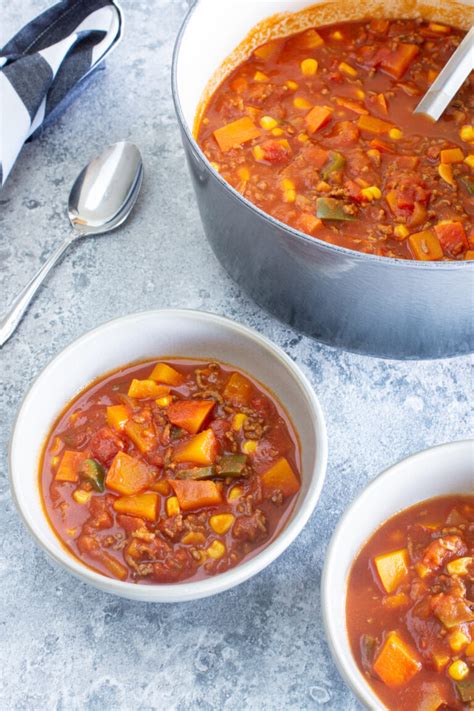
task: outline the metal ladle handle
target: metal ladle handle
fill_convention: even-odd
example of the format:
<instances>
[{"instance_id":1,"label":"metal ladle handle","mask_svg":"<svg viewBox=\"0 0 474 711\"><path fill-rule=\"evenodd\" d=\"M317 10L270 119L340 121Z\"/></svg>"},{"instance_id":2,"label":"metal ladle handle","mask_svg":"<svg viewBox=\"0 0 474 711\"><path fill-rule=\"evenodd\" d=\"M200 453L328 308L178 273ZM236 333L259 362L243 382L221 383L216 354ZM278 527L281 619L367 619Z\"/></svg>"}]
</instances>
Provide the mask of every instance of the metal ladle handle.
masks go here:
<instances>
[{"instance_id":1,"label":"metal ladle handle","mask_svg":"<svg viewBox=\"0 0 474 711\"><path fill-rule=\"evenodd\" d=\"M73 240L75 236L70 236L63 241L55 251L51 254L43 265L36 274L24 288L11 304L9 309L5 315L0 318L0 347L4 345L16 329L31 301L47 275L69 246Z\"/></svg>"}]
</instances>

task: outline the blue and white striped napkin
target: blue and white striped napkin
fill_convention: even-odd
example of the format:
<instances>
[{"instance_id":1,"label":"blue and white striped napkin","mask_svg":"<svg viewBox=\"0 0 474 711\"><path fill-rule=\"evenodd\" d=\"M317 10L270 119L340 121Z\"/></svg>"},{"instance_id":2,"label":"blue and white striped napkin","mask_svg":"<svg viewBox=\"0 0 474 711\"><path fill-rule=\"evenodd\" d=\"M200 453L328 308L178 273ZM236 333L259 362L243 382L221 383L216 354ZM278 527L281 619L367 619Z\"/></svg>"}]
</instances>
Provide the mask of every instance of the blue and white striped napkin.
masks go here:
<instances>
[{"instance_id":1,"label":"blue and white striped napkin","mask_svg":"<svg viewBox=\"0 0 474 711\"><path fill-rule=\"evenodd\" d=\"M0 51L0 188L2 187L25 142L36 134L47 121L51 121L74 97L80 87L84 86L84 79L91 74L120 40L123 32L123 19L121 9L114 0L63 0L39 16L18 32Z\"/></svg>"}]
</instances>

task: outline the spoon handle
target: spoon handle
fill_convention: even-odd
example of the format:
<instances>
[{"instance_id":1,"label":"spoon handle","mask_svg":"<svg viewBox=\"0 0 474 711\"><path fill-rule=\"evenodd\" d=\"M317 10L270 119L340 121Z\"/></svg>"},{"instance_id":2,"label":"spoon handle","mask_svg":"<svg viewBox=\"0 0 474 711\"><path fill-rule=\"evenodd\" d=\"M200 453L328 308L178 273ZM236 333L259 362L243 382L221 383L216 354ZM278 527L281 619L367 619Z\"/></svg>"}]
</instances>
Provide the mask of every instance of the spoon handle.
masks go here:
<instances>
[{"instance_id":1,"label":"spoon handle","mask_svg":"<svg viewBox=\"0 0 474 711\"><path fill-rule=\"evenodd\" d=\"M33 297L49 272L69 246L75 237L71 236L64 240L60 245L49 257L33 278L23 289L13 302L5 315L0 318L0 347L4 345L16 329Z\"/></svg>"}]
</instances>

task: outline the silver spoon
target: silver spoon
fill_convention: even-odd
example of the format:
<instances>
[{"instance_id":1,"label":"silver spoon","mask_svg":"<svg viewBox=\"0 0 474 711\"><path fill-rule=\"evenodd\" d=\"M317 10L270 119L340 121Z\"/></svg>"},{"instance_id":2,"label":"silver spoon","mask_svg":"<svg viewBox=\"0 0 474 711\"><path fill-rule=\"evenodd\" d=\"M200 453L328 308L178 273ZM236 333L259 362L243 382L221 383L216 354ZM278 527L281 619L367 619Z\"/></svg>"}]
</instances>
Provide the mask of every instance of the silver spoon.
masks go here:
<instances>
[{"instance_id":1,"label":"silver spoon","mask_svg":"<svg viewBox=\"0 0 474 711\"><path fill-rule=\"evenodd\" d=\"M425 114L436 122L440 117L461 86L474 68L474 28L471 28L423 97L415 108L414 113Z\"/></svg>"},{"instance_id":2,"label":"silver spoon","mask_svg":"<svg viewBox=\"0 0 474 711\"><path fill-rule=\"evenodd\" d=\"M141 155L136 145L123 141L107 147L101 155L91 161L78 176L71 190L68 205L68 216L74 231L51 255L42 267L11 304L9 310L0 320L0 346L3 346L15 330L33 297L49 272L70 245L75 241L85 236L109 232L124 222L130 213L137 199L143 176L143 165Z\"/></svg>"}]
</instances>

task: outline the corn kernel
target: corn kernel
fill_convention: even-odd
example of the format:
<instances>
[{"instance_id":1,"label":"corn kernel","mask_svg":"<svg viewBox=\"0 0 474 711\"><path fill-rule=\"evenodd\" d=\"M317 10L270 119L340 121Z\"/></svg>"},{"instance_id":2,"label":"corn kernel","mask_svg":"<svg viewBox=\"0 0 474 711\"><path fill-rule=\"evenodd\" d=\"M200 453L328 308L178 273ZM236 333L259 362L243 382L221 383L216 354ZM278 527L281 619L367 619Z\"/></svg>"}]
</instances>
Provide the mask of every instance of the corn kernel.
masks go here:
<instances>
[{"instance_id":1,"label":"corn kernel","mask_svg":"<svg viewBox=\"0 0 474 711\"><path fill-rule=\"evenodd\" d=\"M434 660L435 667L438 672L442 670L448 663L450 661L450 657L446 655L442 654L433 654L433 662Z\"/></svg>"},{"instance_id":2,"label":"corn kernel","mask_svg":"<svg viewBox=\"0 0 474 711\"><path fill-rule=\"evenodd\" d=\"M438 71L431 69L429 69L428 72L428 81L431 85L437 77L439 73Z\"/></svg>"},{"instance_id":3,"label":"corn kernel","mask_svg":"<svg viewBox=\"0 0 474 711\"><path fill-rule=\"evenodd\" d=\"M171 404L172 400L172 396L169 395L156 399L156 404L161 408L165 408L169 406Z\"/></svg>"},{"instance_id":4,"label":"corn kernel","mask_svg":"<svg viewBox=\"0 0 474 711\"><path fill-rule=\"evenodd\" d=\"M381 196L381 192L380 189L376 186L368 186L370 187L362 188L361 193L364 197L370 201L371 201L375 199L379 200Z\"/></svg>"},{"instance_id":5,"label":"corn kernel","mask_svg":"<svg viewBox=\"0 0 474 711\"><path fill-rule=\"evenodd\" d=\"M286 203L291 203L295 202L296 198L296 191L294 190L285 190L283 193L283 201Z\"/></svg>"},{"instance_id":6,"label":"corn kernel","mask_svg":"<svg viewBox=\"0 0 474 711\"><path fill-rule=\"evenodd\" d=\"M391 128L388 133L389 137L393 140L398 140L402 138L403 134L401 130L397 128Z\"/></svg>"},{"instance_id":7,"label":"corn kernel","mask_svg":"<svg viewBox=\"0 0 474 711\"><path fill-rule=\"evenodd\" d=\"M67 528L66 531L68 536L72 538L74 538L76 535L78 531L78 528Z\"/></svg>"},{"instance_id":8,"label":"corn kernel","mask_svg":"<svg viewBox=\"0 0 474 711\"><path fill-rule=\"evenodd\" d=\"M465 655L469 657L474 657L474 641L473 641L466 647L465 651Z\"/></svg>"},{"instance_id":9,"label":"corn kernel","mask_svg":"<svg viewBox=\"0 0 474 711\"><path fill-rule=\"evenodd\" d=\"M447 565L447 570L450 575L458 575L460 576L468 574L468 566L473 563L473 558L468 556L469 557L463 557L450 561Z\"/></svg>"},{"instance_id":10,"label":"corn kernel","mask_svg":"<svg viewBox=\"0 0 474 711\"><path fill-rule=\"evenodd\" d=\"M452 167L450 164L444 164L440 163L438 167L438 172L441 178L447 183L452 186L455 186L455 184Z\"/></svg>"},{"instance_id":11,"label":"corn kernel","mask_svg":"<svg viewBox=\"0 0 474 711\"><path fill-rule=\"evenodd\" d=\"M355 92L356 97L361 100L365 98L366 94L365 93L362 89L356 89Z\"/></svg>"},{"instance_id":12,"label":"corn kernel","mask_svg":"<svg viewBox=\"0 0 474 711\"><path fill-rule=\"evenodd\" d=\"M255 80L253 81L262 82L266 82L269 80L268 76L263 73L264 72L256 71L253 78Z\"/></svg>"},{"instance_id":13,"label":"corn kernel","mask_svg":"<svg viewBox=\"0 0 474 711\"><path fill-rule=\"evenodd\" d=\"M460 136L463 141L468 142L473 142L474 140L474 125L463 125L460 130Z\"/></svg>"},{"instance_id":14,"label":"corn kernel","mask_svg":"<svg viewBox=\"0 0 474 711\"><path fill-rule=\"evenodd\" d=\"M394 233L397 238L402 239L406 238L409 234L409 230L408 229L405 225L399 224L394 227Z\"/></svg>"},{"instance_id":15,"label":"corn kernel","mask_svg":"<svg viewBox=\"0 0 474 711\"><path fill-rule=\"evenodd\" d=\"M277 137L282 135L284 134L284 130L282 128L278 127L275 128L271 130L272 135Z\"/></svg>"},{"instance_id":16,"label":"corn kernel","mask_svg":"<svg viewBox=\"0 0 474 711\"><path fill-rule=\"evenodd\" d=\"M281 185L284 190L293 190L295 189L295 185L293 181L285 178L281 181Z\"/></svg>"},{"instance_id":17,"label":"corn kernel","mask_svg":"<svg viewBox=\"0 0 474 711\"><path fill-rule=\"evenodd\" d=\"M451 678L456 681L461 681L467 677L469 673L469 667L464 661L460 660L456 660L450 665L448 669L448 673Z\"/></svg>"},{"instance_id":18,"label":"corn kernel","mask_svg":"<svg viewBox=\"0 0 474 711\"><path fill-rule=\"evenodd\" d=\"M315 59L311 58L307 58L300 63L300 67L301 71L304 76L312 76L316 74L318 67L318 63Z\"/></svg>"},{"instance_id":19,"label":"corn kernel","mask_svg":"<svg viewBox=\"0 0 474 711\"><path fill-rule=\"evenodd\" d=\"M210 164L218 173L220 168L219 166L216 162L210 162Z\"/></svg>"},{"instance_id":20,"label":"corn kernel","mask_svg":"<svg viewBox=\"0 0 474 711\"><path fill-rule=\"evenodd\" d=\"M299 142L304 143L308 141L309 139L308 135L304 133L300 133L297 138Z\"/></svg>"},{"instance_id":21,"label":"corn kernel","mask_svg":"<svg viewBox=\"0 0 474 711\"><path fill-rule=\"evenodd\" d=\"M295 108L302 109L308 109L312 107L312 104L308 100L303 97L295 97L293 101L293 104Z\"/></svg>"},{"instance_id":22,"label":"corn kernel","mask_svg":"<svg viewBox=\"0 0 474 711\"><path fill-rule=\"evenodd\" d=\"M242 444L241 448L242 452L246 454L251 454L255 452L257 447L257 442L254 440L247 440Z\"/></svg>"},{"instance_id":23,"label":"corn kernel","mask_svg":"<svg viewBox=\"0 0 474 711\"><path fill-rule=\"evenodd\" d=\"M228 502L233 502L241 497L243 493L243 489L239 486L234 486L230 491L227 497Z\"/></svg>"},{"instance_id":24,"label":"corn kernel","mask_svg":"<svg viewBox=\"0 0 474 711\"><path fill-rule=\"evenodd\" d=\"M464 160L464 161L469 167L474 169L474 154L469 154Z\"/></svg>"},{"instance_id":25,"label":"corn kernel","mask_svg":"<svg viewBox=\"0 0 474 711\"><path fill-rule=\"evenodd\" d=\"M292 80L288 80L286 83L286 85L290 90L295 91L298 87L298 83Z\"/></svg>"},{"instance_id":26,"label":"corn kernel","mask_svg":"<svg viewBox=\"0 0 474 711\"><path fill-rule=\"evenodd\" d=\"M222 558L226 551L224 544L216 540L208 547L207 552L208 556L214 559L218 559Z\"/></svg>"},{"instance_id":27,"label":"corn kernel","mask_svg":"<svg viewBox=\"0 0 474 711\"><path fill-rule=\"evenodd\" d=\"M86 504L91 498L92 494L93 493L89 491L85 491L81 489L77 489L79 490L74 491L73 496L74 500L79 504Z\"/></svg>"},{"instance_id":28,"label":"corn kernel","mask_svg":"<svg viewBox=\"0 0 474 711\"><path fill-rule=\"evenodd\" d=\"M258 160L263 160L265 156L263 149L258 145L257 145L252 148L252 152L255 159Z\"/></svg>"},{"instance_id":29,"label":"corn kernel","mask_svg":"<svg viewBox=\"0 0 474 711\"><path fill-rule=\"evenodd\" d=\"M340 71L351 77L356 77L358 74L357 70L353 67L345 62L341 62L338 67Z\"/></svg>"},{"instance_id":30,"label":"corn kernel","mask_svg":"<svg viewBox=\"0 0 474 711\"><path fill-rule=\"evenodd\" d=\"M316 191L319 192L330 192L331 188L330 184L325 181L319 181L316 186Z\"/></svg>"},{"instance_id":31,"label":"corn kernel","mask_svg":"<svg viewBox=\"0 0 474 711\"><path fill-rule=\"evenodd\" d=\"M461 630L455 630L449 634L448 639L449 644L451 648L454 652L459 652L470 642L470 638L465 635Z\"/></svg>"},{"instance_id":32,"label":"corn kernel","mask_svg":"<svg viewBox=\"0 0 474 711\"><path fill-rule=\"evenodd\" d=\"M212 529L217 533L221 535L227 533L232 526L235 520L235 515L227 513L222 514L217 514L210 517L209 522Z\"/></svg>"},{"instance_id":33,"label":"corn kernel","mask_svg":"<svg viewBox=\"0 0 474 711\"><path fill-rule=\"evenodd\" d=\"M178 515L180 512L180 508L178 500L176 496L171 496L166 501L166 508L167 516L170 517Z\"/></svg>"},{"instance_id":34,"label":"corn kernel","mask_svg":"<svg viewBox=\"0 0 474 711\"><path fill-rule=\"evenodd\" d=\"M237 172L239 177L244 181L248 181L250 177L250 172L248 168L244 166L244 167L239 168Z\"/></svg>"},{"instance_id":35,"label":"corn kernel","mask_svg":"<svg viewBox=\"0 0 474 711\"><path fill-rule=\"evenodd\" d=\"M201 545L205 543L205 537L203 533L199 532L193 532L191 531L184 535L182 539L181 538L181 543L188 545Z\"/></svg>"},{"instance_id":36,"label":"corn kernel","mask_svg":"<svg viewBox=\"0 0 474 711\"><path fill-rule=\"evenodd\" d=\"M343 36L341 32L337 30L337 31L332 32L331 37L333 39L338 40L342 40L343 38Z\"/></svg>"},{"instance_id":37,"label":"corn kernel","mask_svg":"<svg viewBox=\"0 0 474 711\"><path fill-rule=\"evenodd\" d=\"M235 431L239 431L243 426L243 425L247 419L247 415L243 413L238 413L233 417L232 424L232 429Z\"/></svg>"},{"instance_id":38,"label":"corn kernel","mask_svg":"<svg viewBox=\"0 0 474 711\"><path fill-rule=\"evenodd\" d=\"M273 129L278 124L277 120L270 116L266 115L260 119L260 123L261 127L267 130Z\"/></svg>"},{"instance_id":39,"label":"corn kernel","mask_svg":"<svg viewBox=\"0 0 474 711\"><path fill-rule=\"evenodd\" d=\"M57 455L58 456L54 456L51 460L51 466L54 470L57 467L60 461L61 457Z\"/></svg>"},{"instance_id":40,"label":"corn kernel","mask_svg":"<svg viewBox=\"0 0 474 711\"><path fill-rule=\"evenodd\" d=\"M451 30L449 26L446 26L438 23L432 22L430 22L428 26L429 30L436 33L443 34L449 34Z\"/></svg>"},{"instance_id":41,"label":"corn kernel","mask_svg":"<svg viewBox=\"0 0 474 711\"><path fill-rule=\"evenodd\" d=\"M379 150L377 149L369 149L367 152L368 157L369 157L378 165L380 164L381 154Z\"/></svg>"}]
</instances>

